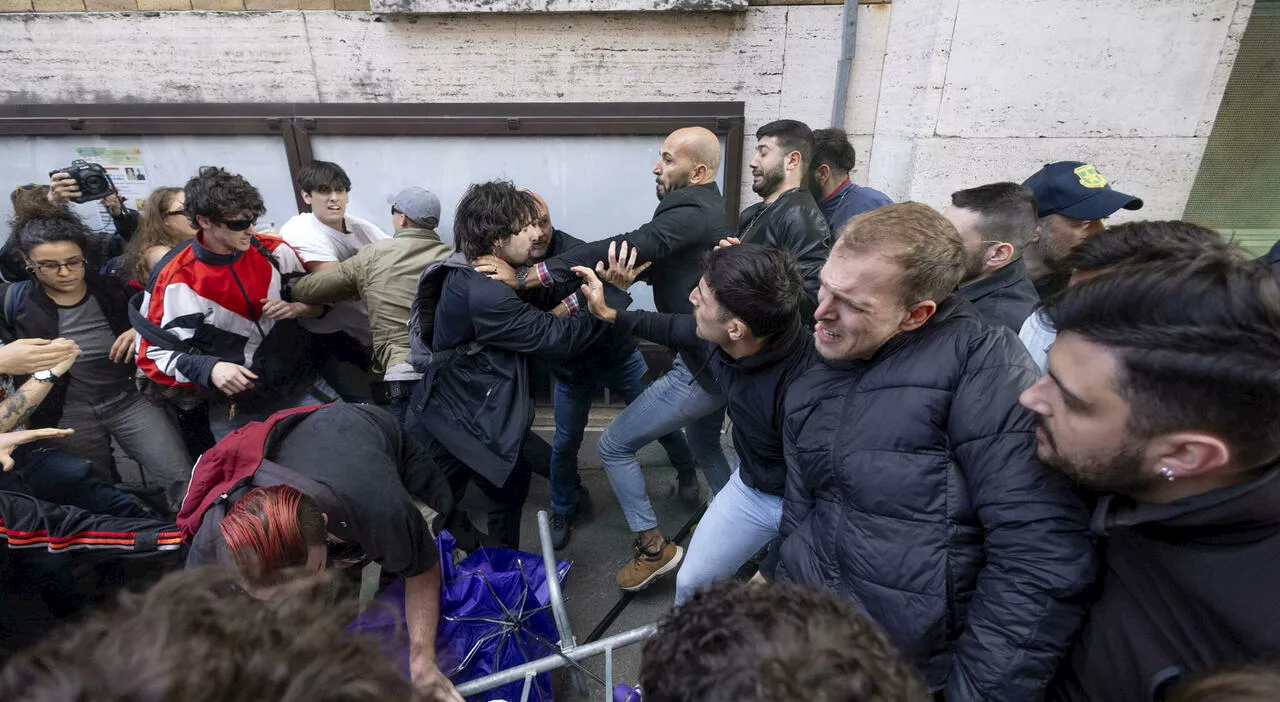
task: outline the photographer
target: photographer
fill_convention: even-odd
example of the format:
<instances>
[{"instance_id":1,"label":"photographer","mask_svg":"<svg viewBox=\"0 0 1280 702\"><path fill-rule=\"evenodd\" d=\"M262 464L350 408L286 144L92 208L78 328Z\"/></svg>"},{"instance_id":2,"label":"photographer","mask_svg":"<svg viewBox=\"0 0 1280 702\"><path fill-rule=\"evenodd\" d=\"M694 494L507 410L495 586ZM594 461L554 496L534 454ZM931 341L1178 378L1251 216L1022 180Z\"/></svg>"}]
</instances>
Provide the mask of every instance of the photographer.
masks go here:
<instances>
[{"instance_id":1,"label":"photographer","mask_svg":"<svg viewBox=\"0 0 1280 702\"><path fill-rule=\"evenodd\" d=\"M139 213L127 207L113 183L107 177L107 181L111 186L111 191L101 200L112 218L115 228L115 235L107 239L106 258L113 258L122 254L126 244L137 230L139 223ZM81 182L68 173L62 171L52 174L46 196L49 202L56 205L65 206L68 202L80 197L82 193Z\"/></svg>"}]
</instances>

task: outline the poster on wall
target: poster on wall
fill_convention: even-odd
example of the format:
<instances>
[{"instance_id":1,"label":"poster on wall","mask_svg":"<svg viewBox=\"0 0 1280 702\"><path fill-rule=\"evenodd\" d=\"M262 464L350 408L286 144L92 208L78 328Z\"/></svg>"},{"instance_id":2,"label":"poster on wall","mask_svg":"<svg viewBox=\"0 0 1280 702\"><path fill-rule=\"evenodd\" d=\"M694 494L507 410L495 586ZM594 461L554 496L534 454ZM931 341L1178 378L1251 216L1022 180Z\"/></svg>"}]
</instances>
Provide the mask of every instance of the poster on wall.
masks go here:
<instances>
[{"instance_id":1,"label":"poster on wall","mask_svg":"<svg viewBox=\"0 0 1280 702\"><path fill-rule=\"evenodd\" d=\"M140 147L118 147L84 146L75 148L77 158L102 166L120 194L121 200L127 207L140 211L151 188ZM97 222L99 231L114 231L114 226L109 213L101 200L90 203L86 203L79 208L79 213L86 221Z\"/></svg>"}]
</instances>

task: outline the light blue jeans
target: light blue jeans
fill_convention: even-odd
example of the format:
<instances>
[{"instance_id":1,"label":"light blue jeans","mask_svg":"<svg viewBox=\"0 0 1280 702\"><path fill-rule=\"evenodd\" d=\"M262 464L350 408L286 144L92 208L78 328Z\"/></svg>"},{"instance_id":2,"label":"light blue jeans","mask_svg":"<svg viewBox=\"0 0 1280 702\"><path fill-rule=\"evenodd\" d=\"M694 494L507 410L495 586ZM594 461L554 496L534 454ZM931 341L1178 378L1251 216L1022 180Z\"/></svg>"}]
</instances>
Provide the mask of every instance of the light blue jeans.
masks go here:
<instances>
[{"instance_id":1,"label":"light blue jeans","mask_svg":"<svg viewBox=\"0 0 1280 702\"><path fill-rule=\"evenodd\" d=\"M739 471L735 470L724 489L718 493L697 526L678 574L675 604L679 606L690 598L695 591L714 582L732 577L741 566L779 534L783 505L782 497L766 494L745 485L741 480Z\"/></svg>"},{"instance_id":2,"label":"light blue jeans","mask_svg":"<svg viewBox=\"0 0 1280 702\"><path fill-rule=\"evenodd\" d=\"M636 533L656 528L658 521L648 497L643 472L635 454L644 446L682 427L689 446L713 493L723 488L729 478L730 468L719 442L723 425L725 397L707 392L696 382L687 366L677 356L671 370L653 383L608 426L598 443L598 450L613 490L621 505L629 526Z\"/></svg>"}]
</instances>

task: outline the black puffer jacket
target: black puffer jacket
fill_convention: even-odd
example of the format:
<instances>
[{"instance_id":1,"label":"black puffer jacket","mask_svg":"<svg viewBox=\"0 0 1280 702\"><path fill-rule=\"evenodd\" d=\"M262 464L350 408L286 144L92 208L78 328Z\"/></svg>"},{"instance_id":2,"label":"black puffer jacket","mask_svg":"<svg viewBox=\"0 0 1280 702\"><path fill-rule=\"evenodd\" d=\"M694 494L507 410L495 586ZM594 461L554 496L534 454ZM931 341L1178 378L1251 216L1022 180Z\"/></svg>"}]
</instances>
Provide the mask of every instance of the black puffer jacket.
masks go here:
<instances>
[{"instance_id":1,"label":"black puffer jacket","mask_svg":"<svg viewBox=\"0 0 1280 702\"><path fill-rule=\"evenodd\" d=\"M811 193L801 187L783 192L773 203L758 203L747 208L741 213L737 233L741 243L758 243L791 252L797 260L804 282L805 298L801 302L801 321L808 328L813 328L820 271L827 259L831 244L831 233L826 219Z\"/></svg>"},{"instance_id":2,"label":"black puffer jacket","mask_svg":"<svg viewBox=\"0 0 1280 702\"><path fill-rule=\"evenodd\" d=\"M876 621L948 702L1026 702L1040 699L1085 613L1082 598L1096 574L1085 505L1060 476L1045 469L1035 458L1034 415L1017 403L1020 393L1037 379L1036 368L1012 331L984 323L970 304L951 296L923 328L891 338L870 361L819 364L795 384L788 395L784 443L788 469L778 578L812 586L829 588L854 601Z\"/></svg>"}]
</instances>

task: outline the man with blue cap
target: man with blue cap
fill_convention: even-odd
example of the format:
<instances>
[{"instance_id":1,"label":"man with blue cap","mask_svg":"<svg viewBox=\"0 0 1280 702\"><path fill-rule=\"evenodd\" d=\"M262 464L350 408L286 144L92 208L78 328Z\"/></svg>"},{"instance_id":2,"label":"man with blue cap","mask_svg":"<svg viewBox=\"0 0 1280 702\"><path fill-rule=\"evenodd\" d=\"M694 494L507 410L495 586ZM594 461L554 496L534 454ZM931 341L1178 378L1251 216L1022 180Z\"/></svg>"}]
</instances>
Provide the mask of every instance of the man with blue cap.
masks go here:
<instances>
[{"instance_id":1,"label":"man with blue cap","mask_svg":"<svg viewBox=\"0 0 1280 702\"><path fill-rule=\"evenodd\" d=\"M1064 161L1047 164L1022 184L1031 189L1037 199L1040 222L1040 235L1038 241L1028 248L1024 256L1029 274L1043 300L1064 288L1071 271L1060 270L1062 262L1075 246L1105 228L1104 220L1121 209L1138 210L1144 205L1141 199L1112 189L1106 178L1092 164L1076 161Z\"/></svg>"}]
</instances>

